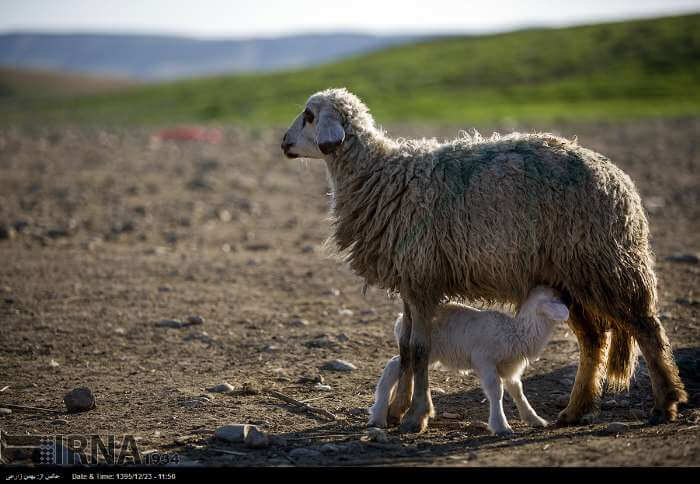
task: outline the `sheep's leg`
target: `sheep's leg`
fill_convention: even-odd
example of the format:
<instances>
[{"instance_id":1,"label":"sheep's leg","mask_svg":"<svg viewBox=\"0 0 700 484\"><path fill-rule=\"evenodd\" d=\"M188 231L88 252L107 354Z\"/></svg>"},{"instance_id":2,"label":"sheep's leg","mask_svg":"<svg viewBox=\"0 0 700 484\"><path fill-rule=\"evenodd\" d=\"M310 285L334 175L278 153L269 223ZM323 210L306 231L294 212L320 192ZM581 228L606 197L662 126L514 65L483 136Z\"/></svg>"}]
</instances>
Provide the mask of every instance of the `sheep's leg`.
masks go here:
<instances>
[{"instance_id":1,"label":"sheep's leg","mask_svg":"<svg viewBox=\"0 0 700 484\"><path fill-rule=\"evenodd\" d=\"M400 368L400 356L396 356L389 360L377 385L375 393L375 402L369 409L370 416L368 426L383 427L387 427L387 415L389 402L395 390L396 384L399 378Z\"/></svg>"},{"instance_id":2,"label":"sheep's leg","mask_svg":"<svg viewBox=\"0 0 700 484\"><path fill-rule=\"evenodd\" d=\"M432 318L435 310L435 306L416 305L410 301L412 320L412 328L410 342L410 353L414 376L414 387L413 396L410 408L404 417L400 426L401 432L419 433L425 431L430 417L434 417L435 413L430 393L428 368L431 345L431 328Z\"/></svg>"},{"instance_id":3,"label":"sheep's leg","mask_svg":"<svg viewBox=\"0 0 700 484\"><path fill-rule=\"evenodd\" d=\"M389 406L387 420L388 425L398 425L403 415L410 406L413 392L413 368L411 358L410 342L412 331L412 319L409 305L404 300L404 306L402 328L399 339L400 367L397 389Z\"/></svg>"},{"instance_id":4,"label":"sheep's leg","mask_svg":"<svg viewBox=\"0 0 700 484\"><path fill-rule=\"evenodd\" d=\"M513 433L512 429L508 423L504 413L502 400L503 398L503 388L502 381L495 368L481 366L478 370L482 388L489 401L490 407L489 420L488 425L492 432L498 435L509 435Z\"/></svg>"},{"instance_id":5,"label":"sheep's leg","mask_svg":"<svg viewBox=\"0 0 700 484\"><path fill-rule=\"evenodd\" d=\"M520 377L515 377L510 379L504 379L504 382L506 389L512 398L516 405L520 416L523 421L534 427L546 427L549 423L548 421L538 416L529 403L523 391L523 387Z\"/></svg>"},{"instance_id":6,"label":"sheep's leg","mask_svg":"<svg viewBox=\"0 0 700 484\"><path fill-rule=\"evenodd\" d=\"M599 321L585 310L581 305L575 303L571 306L569 324L577 338L580 352L579 364L574 384L567 407L559 414L557 422L558 426L580 423L592 423L599 413L599 403L602 392L606 368L605 364L608 342L608 337L603 328L599 327Z\"/></svg>"},{"instance_id":7,"label":"sheep's leg","mask_svg":"<svg viewBox=\"0 0 700 484\"><path fill-rule=\"evenodd\" d=\"M675 420L677 413L677 404L687 402L687 394L680 378L678 369L674 361L671 346L664 329L656 316L649 316L640 319L637 324L631 325L632 332L639 345L648 367L655 399L655 404L649 419L649 423L656 424Z\"/></svg>"}]
</instances>

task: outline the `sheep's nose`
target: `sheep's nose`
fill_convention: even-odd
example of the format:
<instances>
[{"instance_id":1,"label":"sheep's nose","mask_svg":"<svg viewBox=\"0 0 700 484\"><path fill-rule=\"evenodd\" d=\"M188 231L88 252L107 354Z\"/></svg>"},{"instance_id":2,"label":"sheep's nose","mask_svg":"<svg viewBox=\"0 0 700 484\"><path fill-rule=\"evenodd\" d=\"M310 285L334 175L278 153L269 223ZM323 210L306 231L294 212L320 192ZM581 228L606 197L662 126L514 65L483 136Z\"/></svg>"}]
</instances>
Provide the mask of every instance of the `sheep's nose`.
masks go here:
<instances>
[{"instance_id":1,"label":"sheep's nose","mask_svg":"<svg viewBox=\"0 0 700 484\"><path fill-rule=\"evenodd\" d=\"M286 152L293 144L293 143L288 142L287 138L287 134L285 134L282 141L281 148L282 150Z\"/></svg>"}]
</instances>

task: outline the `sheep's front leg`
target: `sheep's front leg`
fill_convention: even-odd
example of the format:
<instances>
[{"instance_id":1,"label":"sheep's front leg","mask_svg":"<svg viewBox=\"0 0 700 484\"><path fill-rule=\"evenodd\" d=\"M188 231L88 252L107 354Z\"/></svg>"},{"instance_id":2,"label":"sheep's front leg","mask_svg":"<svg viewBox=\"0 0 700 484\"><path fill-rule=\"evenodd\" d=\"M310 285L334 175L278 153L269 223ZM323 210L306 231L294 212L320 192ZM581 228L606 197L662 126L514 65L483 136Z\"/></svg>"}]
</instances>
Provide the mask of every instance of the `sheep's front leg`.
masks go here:
<instances>
[{"instance_id":1,"label":"sheep's front leg","mask_svg":"<svg viewBox=\"0 0 700 484\"><path fill-rule=\"evenodd\" d=\"M409 302L413 321L410 342L410 356L414 374L414 387L411 405L400 426L400 432L418 433L426 431L429 417L434 417L435 413L430 393L428 368L431 348L431 327L432 319L435 309L435 305L425 306Z\"/></svg>"},{"instance_id":2,"label":"sheep's front leg","mask_svg":"<svg viewBox=\"0 0 700 484\"><path fill-rule=\"evenodd\" d=\"M387 427L387 415L389 402L396 386L400 371L400 356L396 356L389 360L377 385L375 393L375 402L369 409L370 416L368 426L383 427Z\"/></svg>"},{"instance_id":3,"label":"sheep's front leg","mask_svg":"<svg viewBox=\"0 0 700 484\"><path fill-rule=\"evenodd\" d=\"M509 435L513 433L512 429L509 425L504 414L502 401L503 395L503 387L501 379L495 368L485 368L481 367L479 370L481 385L490 403L490 411L488 424L491 431L498 435Z\"/></svg>"},{"instance_id":4,"label":"sheep's front leg","mask_svg":"<svg viewBox=\"0 0 700 484\"><path fill-rule=\"evenodd\" d=\"M410 308L404 299L404 310L403 315L402 330L399 336L399 342L400 362L399 369L398 386L389 407L387 418L388 425L398 425L402 417L410 405L413 392L413 368L411 358L410 342L412 331L412 320Z\"/></svg>"},{"instance_id":5,"label":"sheep's front leg","mask_svg":"<svg viewBox=\"0 0 700 484\"><path fill-rule=\"evenodd\" d=\"M506 380L504 382L506 389L512 398L516 405L520 416L523 421L534 427L546 427L549 423L548 421L538 416L524 395L522 383L519 377Z\"/></svg>"}]
</instances>

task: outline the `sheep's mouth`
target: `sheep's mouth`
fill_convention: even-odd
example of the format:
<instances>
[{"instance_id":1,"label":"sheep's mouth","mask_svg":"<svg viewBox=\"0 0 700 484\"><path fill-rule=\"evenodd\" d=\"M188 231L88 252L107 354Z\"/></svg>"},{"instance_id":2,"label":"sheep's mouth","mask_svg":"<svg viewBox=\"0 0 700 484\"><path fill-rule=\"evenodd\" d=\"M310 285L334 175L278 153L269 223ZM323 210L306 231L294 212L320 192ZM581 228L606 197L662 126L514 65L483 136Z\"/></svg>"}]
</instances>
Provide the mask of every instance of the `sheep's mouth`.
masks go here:
<instances>
[{"instance_id":1,"label":"sheep's mouth","mask_svg":"<svg viewBox=\"0 0 700 484\"><path fill-rule=\"evenodd\" d=\"M292 159L299 158L299 155L292 153L286 152L284 153L287 158Z\"/></svg>"}]
</instances>

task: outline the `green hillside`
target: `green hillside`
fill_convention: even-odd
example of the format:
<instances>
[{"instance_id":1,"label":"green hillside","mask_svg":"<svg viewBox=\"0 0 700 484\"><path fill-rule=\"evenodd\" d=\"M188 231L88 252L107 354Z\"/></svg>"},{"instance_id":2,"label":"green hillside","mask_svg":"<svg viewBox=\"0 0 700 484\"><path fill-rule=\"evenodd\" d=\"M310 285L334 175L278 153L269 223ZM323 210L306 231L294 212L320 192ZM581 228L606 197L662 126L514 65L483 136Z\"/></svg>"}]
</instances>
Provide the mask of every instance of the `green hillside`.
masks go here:
<instances>
[{"instance_id":1,"label":"green hillside","mask_svg":"<svg viewBox=\"0 0 700 484\"><path fill-rule=\"evenodd\" d=\"M345 86L365 100L380 122L403 120L486 121L504 119L587 119L700 115L700 15L685 16L559 29L542 29L475 37L444 38L415 45L397 47L315 68L274 74L228 76L130 88L115 94L103 94L64 99L33 101L30 91L6 97L2 105L8 118L56 119L155 122L209 120L288 123L312 92L328 87Z\"/></svg>"}]
</instances>

